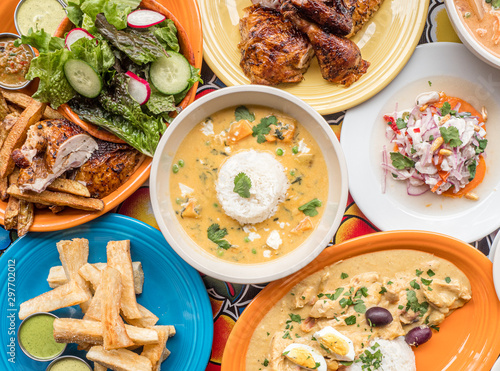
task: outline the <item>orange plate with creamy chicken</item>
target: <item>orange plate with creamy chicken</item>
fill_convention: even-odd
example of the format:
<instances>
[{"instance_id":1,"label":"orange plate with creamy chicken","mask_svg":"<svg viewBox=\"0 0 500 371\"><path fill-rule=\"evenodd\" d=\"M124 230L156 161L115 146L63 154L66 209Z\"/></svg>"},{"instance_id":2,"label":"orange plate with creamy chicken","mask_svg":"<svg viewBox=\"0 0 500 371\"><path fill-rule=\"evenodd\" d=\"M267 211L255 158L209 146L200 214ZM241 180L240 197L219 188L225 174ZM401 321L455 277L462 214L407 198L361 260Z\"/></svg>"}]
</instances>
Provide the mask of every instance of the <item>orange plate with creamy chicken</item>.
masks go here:
<instances>
[{"instance_id":1,"label":"orange plate with creamy chicken","mask_svg":"<svg viewBox=\"0 0 500 371\"><path fill-rule=\"evenodd\" d=\"M104 208L101 212L88 212L67 208L62 212L56 215L47 209L40 210L36 210L33 224L29 231L51 231L64 229L81 224L96 218L111 210L121 203L143 184L149 178L151 159L146 159L128 179L127 181L116 190L107 196L103 198ZM173 0L157 0L173 13L185 29L191 42L195 57L195 65L197 68L201 67L202 59L202 43L201 22L198 7L195 0L191 0L183 1L182 4ZM0 12L3 16L0 31L5 32L15 32L14 21L14 11L18 1L9 0L0 3ZM7 204L0 201L0 223L4 223L4 215ZM27 88L22 90L28 93L33 93L34 88L33 84ZM194 101L194 94L190 99Z\"/></svg>"},{"instance_id":2,"label":"orange plate with creamy chicken","mask_svg":"<svg viewBox=\"0 0 500 371\"><path fill-rule=\"evenodd\" d=\"M262 363L266 363L261 354L251 354L256 348L251 345L251 334L267 337L267 332L261 334L263 321L268 314L289 296L296 300L302 300L302 296L296 299L292 294L302 287L298 284L329 266L332 282L350 281L359 270L359 266L365 266L365 272L381 270L381 275L386 275L391 270L408 270L408 274L412 273L420 283L420 277L428 278L428 267L418 276L419 271L408 266L414 262L396 261L392 267L370 259L370 254L377 253L379 258L386 253L388 257L407 253L415 257L438 258L446 260L436 265L436 278L441 274L446 283L449 272L456 271L455 280L461 279L465 289L469 279L472 299L461 308L457 309L439 325L439 332L434 331L431 339L414 350L417 370L436 371L449 367L454 370L489 370L494 363L500 351L500 345L496 340L500 323L500 302L496 301L491 271L491 263L483 254L461 241L442 235L428 232L408 231L394 231L377 233L357 238L329 248L305 268L288 278L271 283L261 292L247 308L236 324L227 343L222 364L222 371L235 371L248 369L249 365L257 365L257 357L261 363L260 368L265 369ZM276 325L284 330L289 319L289 325L301 326L292 320L296 318L285 309ZM292 328L291 337L298 340ZM449 271L451 264L456 267Z\"/></svg>"},{"instance_id":3,"label":"orange plate with creamy chicken","mask_svg":"<svg viewBox=\"0 0 500 371\"><path fill-rule=\"evenodd\" d=\"M328 199L328 181L326 164L318 145L309 132L293 118L277 110L258 106L238 106L224 109L211 115L192 129L181 144L175 156L170 183L170 198L179 222L193 240L211 254L228 261L248 264L264 262L281 257L293 250L307 239L318 224L324 210L323 202ZM228 234L222 237L232 246L227 245L211 238L209 231L215 223ZM235 182L240 179L239 187L245 187L243 177L247 177L248 195L238 193ZM262 129L268 134L252 135Z\"/></svg>"}]
</instances>

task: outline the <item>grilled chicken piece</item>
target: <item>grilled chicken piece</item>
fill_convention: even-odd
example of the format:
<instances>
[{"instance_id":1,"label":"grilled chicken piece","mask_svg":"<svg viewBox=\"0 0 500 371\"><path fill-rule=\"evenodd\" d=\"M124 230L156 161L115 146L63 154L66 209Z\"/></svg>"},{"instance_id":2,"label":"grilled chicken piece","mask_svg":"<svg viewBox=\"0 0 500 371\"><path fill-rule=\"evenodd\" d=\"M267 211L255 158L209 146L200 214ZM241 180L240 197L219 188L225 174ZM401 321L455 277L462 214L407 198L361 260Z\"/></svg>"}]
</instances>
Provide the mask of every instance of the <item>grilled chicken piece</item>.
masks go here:
<instances>
[{"instance_id":1,"label":"grilled chicken piece","mask_svg":"<svg viewBox=\"0 0 500 371\"><path fill-rule=\"evenodd\" d=\"M304 19L299 16L297 10L289 1L285 1L282 5L281 10L284 16L291 21L299 30L307 35L314 49L321 71L323 78L328 81L345 85L347 87L359 79L367 70L370 63L362 59L360 50L356 44L348 39L327 33L318 26Z\"/></svg>"},{"instance_id":2,"label":"grilled chicken piece","mask_svg":"<svg viewBox=\"0 0 500 371\"><path fill-rule=\"evenodd\" d=\"M122 185L137 168L141 164L145 157L135 149L125 144L119 144L97 140L98 148L92 155L88 161L75 171L74 179L85 183L92 197L98 198L102 198L108 195Z\"/></svg>"},{"instance_id":3,"label":"grilled chicken piece","mask_svg":"<svg viewBox=\"0 0 500 371\"><path fill-rule=\"evenodd\" d=\"M328 32L336 35L343 36L350 34L353 29L353 20L352 15L354 8L353 6L346 6L343 0L334 0L331 6L320 0L290 0L290 2L297 10L300 15L314 22L323 29Z\"/></svg>"},{"instance_id":4,"label":"grilled chicken piece","mask_svg":"<svg viewBox=\"0 0 500 371\"><path fill-rule=\"evenodd\" d=\"M27 134L27 138L23 146L12 153L12 157L17 166L21 169L18 181L18 186L22 191L29 190L37 192L42 192L55 179L68 170L79 167L86 162L97 148L97 144L92 137L84 133L80 127L64 119L59 120L46 120L31 126Z\"/></svg>"},{"instance_id":5,"label":"grilled chicken piece","mask_svg":"<svg viewBox=\"0 0 500 371\"><path fill-rule=\"evenodd\" d=\"M380 7L383 1L384 0L346 0L350 6L354 7L354 10L352 14L353 27L352 31L345 37L349 38L355 35L364 25L368 21L369 21L374 14Z\"/></svg>"},{"instance_id":6,"label":"grilled chicken piece","mask_svg":"<svg viewBox=\"0 0 500 371\"><path fill-rule=\"evenodd\" d=\"M240 31L242 40L238 46L242 54L240 64L245 74L254 84L275 85L282 83L289 83L300 82L309 65L313 52L311 45L303 34L296 30L292 23L284 19L280 13L271 9L263 8L256 4L245 9L245 15L240 21Z\"/></svg>"}]
</instances>

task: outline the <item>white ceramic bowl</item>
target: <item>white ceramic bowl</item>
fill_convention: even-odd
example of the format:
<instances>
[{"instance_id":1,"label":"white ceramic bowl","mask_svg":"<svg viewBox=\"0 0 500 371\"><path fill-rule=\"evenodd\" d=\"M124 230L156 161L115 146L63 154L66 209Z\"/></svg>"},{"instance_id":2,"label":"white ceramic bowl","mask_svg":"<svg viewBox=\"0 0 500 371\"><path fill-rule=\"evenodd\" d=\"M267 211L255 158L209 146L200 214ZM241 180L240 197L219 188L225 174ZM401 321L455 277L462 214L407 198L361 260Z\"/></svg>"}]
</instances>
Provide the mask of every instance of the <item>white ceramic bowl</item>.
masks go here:
<instances>
[{"instance_id":1,"label":"white ceramic bowl","mask_svg":"<svg viewBox=\"0 0 500 371\"><path fill-rule=\"evenodd\" d=\"M297 271L314 259L327 245L334 235L340 224L346 206L348 191L346 162L338 140L322 116L307 104L295 96L272 87L247 85L224 88L209 94L197 100L180 113L164 134L156 151L153 161L150 181L151 199L155 217L164 236L173 249L188 263L196 269L212 277L225 281L236 283L264 283L284 277ZM169 185L173 158L181 142L194 127L210 115L223 109L244 104L271 107L293 117L307 129L314 137L325 158L329 180L329 191L324 213L319 224L307 240L293 251L282 257L265 263L253 264L232 263L213 256L197 245L186 233L178 221L170 200Z\"/></svg>"},{"instance_id":2,"label":"white ceramic bowl","mask_svg":"<svg viewBox=\"0 0 500 371\"><path fill-rule=\"evenodd\" d=\"M454 0L444 0L444 1L449 18L457 34L464 45L474 54L479 58L492 66L500 69L500 59L494 55L485 48L478 42L476 40L470 32L470 31L461 19L461 17L458 12L455 5Z\"/></svg>"},{"instance_id":3,"label":"white ceramic bowl","mask_svg":"<svg viewBox=\"0 0 500 371\"><path fill-rule=\"evenodd\" d=\"M490 259L493 263L493 278L496 291L499 301L500 299L500 246L499 248L500 240L500 230L496 236L492 244L489 256ZM497 369L500 371L500 362Z\"/></svg>"}]
</instances>

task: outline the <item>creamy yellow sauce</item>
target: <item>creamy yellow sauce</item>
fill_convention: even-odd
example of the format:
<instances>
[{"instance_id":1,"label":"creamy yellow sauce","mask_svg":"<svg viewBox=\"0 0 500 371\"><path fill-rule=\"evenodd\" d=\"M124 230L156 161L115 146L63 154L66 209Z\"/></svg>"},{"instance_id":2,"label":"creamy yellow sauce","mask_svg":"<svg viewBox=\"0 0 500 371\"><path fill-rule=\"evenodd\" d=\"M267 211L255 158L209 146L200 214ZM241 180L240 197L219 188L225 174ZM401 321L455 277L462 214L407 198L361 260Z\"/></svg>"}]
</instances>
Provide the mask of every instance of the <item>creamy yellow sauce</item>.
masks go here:
<instances>
[{"instance_id":1,"label":"creamy yellow sauce","mask_svg":"<svg viewBox=\"0 0 500 371\"><path fill-rule=\"evenodd\" d=\"M329 266L307 278L298 284L266 314L253 333L246 357L247 370L275 370L278 362L290 363L282 355L284 348L293 342L310 345L326 358L328 363L337 362L311 337L315 332L327 326L331 326L353 341L355 353L358 357L372 340L379 338L390 340L406 334L413 328L420 325L437 326L455 309L464 305L471 298L471 287L466 275L450 262L427 253L409 250L392 250L361 255ZM379 327L370 327L361 308L355 309L354 305L340 306L341 300L347 300L350 296L354 301L361 300L366 309L376 306L385 308L391 312L393 320L390 324ZM418 302L417 307L413 305L408 309L408 291L414 292ZM420 312L414 312L412 308L422 308ZM361 295L363 286L367 296ZM338 297L329 296L340 291ZM347 318L355 319L355 323L351 323ZM295 315L295 321L291 320L291 314ZM336 364L340 371L343 366ZM296 321L300 315L300 322Z\"/></svg>"},{"instance_id":2,"label":"creamy yellow sauce","mask_svg":"<svg viewBox=\"0 0 500 371\"><path fill-rule=\"evenodd\" d=\"M172 204L180 223L186 232L197 244L210 253L222 259L242 263L256 263L263 262L283 256L296 248L308 238L321 219L328 196L328 183L326 163L316 142L300 123L278 111L264 107L248 106L248 110L255 115L255 120L249 124L256 126L262 118L274 115L284 122L292 122L296 128L293 137L290 141L277 140L272 142L257 143L257 137L250 135L234 143L230 139L232 135L229 131L231 124L236 122L235 107L223 110L212 115L193 129L182 142L174 158L175 169L168 169L174 172L170 179L170 192ZM290 184L285 201L279 204L277 212L270 218L260 223L244 227L224 213L217 198L215 184L219 168L230 155L249 149L271 153L284 167ZM307 216L297 208L316 198L324 204L316 209L318 214L309 218L313 228L293 234L293 230ZM225 251L207 237L207 229L214 223L219 224L220 228L226 228L228 233L224 238L233 246ZM278 249L271 248L265 243L272 231L278 231L282 242ZM195 217L185 217L185 208L190 199L195 199L199 215ZM195 191L189 195L182 195L179 183L187 186ZM213 132L205 129L209 121L213 126Z\"/></svg>"},{"instance_id":3,"label":"creamy yellow sauce","mask_svg":"<svg viewBox=\"0 0 500 371\"><path fill-rule=\"evenodd\" d=\"M494 9L491 4L486 3L484 0L480 0L484 14L482 20L475 10L471 7L470 0L455 0L456 8L460 17L472 36L490 52L500 58L500 9Z\"/></svg>"},{"instance_id":4,"label":"creamy yellow sauce","mask_svg":"<svg viewBox=\"0 0 500 371\"><path fill-rule=\"evenodd\" d=\"M61 4L56 0L25 0L18 10L17 15L17 23L20 30L21 34L26 35L31 27L35 31L43 29L52 36L61 22L66 16L66 14Z\"/></svg>"}]
</instances>

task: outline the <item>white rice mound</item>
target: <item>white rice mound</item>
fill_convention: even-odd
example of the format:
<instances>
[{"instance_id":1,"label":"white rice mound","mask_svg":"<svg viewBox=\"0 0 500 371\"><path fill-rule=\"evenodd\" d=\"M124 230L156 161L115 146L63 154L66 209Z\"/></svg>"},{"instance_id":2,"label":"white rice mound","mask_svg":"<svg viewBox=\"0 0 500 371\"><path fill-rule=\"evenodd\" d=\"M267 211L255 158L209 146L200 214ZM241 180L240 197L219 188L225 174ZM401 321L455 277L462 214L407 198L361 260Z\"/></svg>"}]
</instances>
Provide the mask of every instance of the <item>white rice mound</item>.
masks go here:
<instances>
[{"instance_id":1,"label":"white rice mound","mask_svg":"<svg viewBox=\"0 0 500 371\"><path fill-rule=\"evenodd\" d=\"M237 221L242 225L258 223L263 221L273 216L277 210L279 203L285 201L287 190L289 185L285 170L281 163L275 159L273 155L267 152L260 152L252 150L238 152L228 158L219 169L218 178L216 182L216 189L218 200L226 214ZM234 180L237 175L243 172L251 179L250 198L244 198L234 191Z\"/></svg>"},{"instance_id":2,"label":"white rice mound","mask_svg":"<svg viewBox=\"0 0 500 371\"><path fill-rule=\"evenodd\" d=\"M393 340L375 339L370 343L370 347L376 343L380 344L378 348L374 350L370 348L367 349L374 354L379 348L383 355L383 359L379 371L416 371L415 357L411 348L406 342L404 336L400 336ZM351 366L347 367L346 371L362 371L363 362L354 362Z\"/></svg>"}]
</instances>

